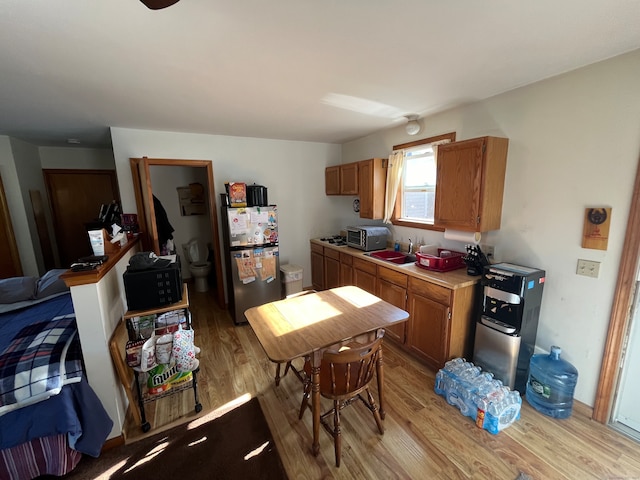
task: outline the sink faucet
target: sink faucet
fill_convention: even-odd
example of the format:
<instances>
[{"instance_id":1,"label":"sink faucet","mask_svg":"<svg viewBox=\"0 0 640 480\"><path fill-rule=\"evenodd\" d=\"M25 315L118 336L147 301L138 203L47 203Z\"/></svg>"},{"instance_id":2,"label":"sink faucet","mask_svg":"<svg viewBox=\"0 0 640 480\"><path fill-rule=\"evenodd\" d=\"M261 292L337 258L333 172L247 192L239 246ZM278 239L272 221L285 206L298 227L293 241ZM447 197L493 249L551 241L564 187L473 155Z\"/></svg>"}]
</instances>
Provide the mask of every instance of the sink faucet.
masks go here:
<instances>
[{"instance_id":1,"label":"sink faucet","mask_svg":"<svg viewBox=\"0 0 640 480\"><path fill-rule=\"evenodd\" d=\"M408 242L408 254L412 254L413 252L413 245L411 240L409 237Z\"/></svg>"}]
</instances>

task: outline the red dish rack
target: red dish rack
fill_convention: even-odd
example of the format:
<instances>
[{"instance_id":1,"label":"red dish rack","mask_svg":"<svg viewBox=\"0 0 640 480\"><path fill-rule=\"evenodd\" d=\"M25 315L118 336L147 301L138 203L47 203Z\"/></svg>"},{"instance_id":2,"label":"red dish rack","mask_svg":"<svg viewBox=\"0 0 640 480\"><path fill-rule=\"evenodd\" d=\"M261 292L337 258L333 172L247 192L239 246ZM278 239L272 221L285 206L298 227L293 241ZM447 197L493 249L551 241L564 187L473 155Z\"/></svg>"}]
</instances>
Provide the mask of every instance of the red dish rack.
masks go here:
<instances>
[{"instance_id":1,"label":"red dish rack","mask_svg":"<svg viewBox=\"0 0 640 480\"><path fill-rule=\"evenodd\" d=\"M463 258L465 255L464 253L438 248L438 256L434 255L421 253L416 253L416 266L429 270L439 272L445 272L465 267L465 263ZM444 256L441 255L445 252Z\"/></svg>"}]
</instances>

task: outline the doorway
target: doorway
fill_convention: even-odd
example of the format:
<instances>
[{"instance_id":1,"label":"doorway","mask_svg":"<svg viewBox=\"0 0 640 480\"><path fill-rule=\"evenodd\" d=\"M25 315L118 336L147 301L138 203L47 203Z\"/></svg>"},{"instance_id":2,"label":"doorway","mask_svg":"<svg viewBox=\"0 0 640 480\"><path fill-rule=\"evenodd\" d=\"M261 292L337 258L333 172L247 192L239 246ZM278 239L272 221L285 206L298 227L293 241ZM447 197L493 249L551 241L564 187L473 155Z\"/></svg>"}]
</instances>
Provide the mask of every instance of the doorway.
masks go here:
<instances>
[{"instance_id":1,"label":"doorway","mask_svg":"<svg viewBox=\"0 0 640 480\"><path fill-rule=\"evenodd\" d=\"M120 201L116 175L115 171L107 170L44 169L43 173L51 208L56 241L58 248L61 268L67 268L81 257L91 255L92 251L87 232L86 224L93 221L99 217L101 205Z\"/></svg>"},{"instance_id":2,"label":"doorway","mask_svg":"<svg viewBox=\"0 0 640 480\"><path fill-rule=\"evenodd\" d=\"M214 185L212 161L168 159L153 159L144 157L130 159L140 232L142 239L142 249L160 254L160 245L155 216L155 211L153 199L153 187L151 179L151 167L157 166L176 167L188 167L204 169L206 182L204 188L207 193L207 203L209 214L209 221L211 234L212 260L214 264L212 267L215 273L215 293L218 304L221 308L225 308L224 283L221 264L216 203ZM180 245L176 245L178 253L182 253Z\"/></svg>"},{"instance_id":3,"label":"doorway","mask_svg":"<svg viewBox=\"0 0 640 480\"><path fill-rule=\"evenodd\" d=\"M639 394L638 390L624 391L624 378L630 371L632 361L628 359L623 363L623 357L627 355L626 348L636 357L640 348L640 339L638 334L634 334L634 330L638 330L640 315L633 315L633 306L640 261L640 161L639 159L623 247L623 252L634 252L622 256L620 264L608 331L593 412L593 419L597 421L615 426L614 417L614 412L617 402L621 403L620 395L632 395L630 401L637 403L640 398L636 398ZM637 364L632 367L637 369Z\"/></svg>"},{"instance_id":4,"label":"doorway","mask_svg":"<svg viewBox=\"0 0 640 480\"><path fill-rule=\"evenodd\" d=\"M22 276L23 273L17 245L14 234L13 227L6 199L4 187L0 177L0 248L4 254L0 256L0 279Z\"/></svg>"}]
</instances>

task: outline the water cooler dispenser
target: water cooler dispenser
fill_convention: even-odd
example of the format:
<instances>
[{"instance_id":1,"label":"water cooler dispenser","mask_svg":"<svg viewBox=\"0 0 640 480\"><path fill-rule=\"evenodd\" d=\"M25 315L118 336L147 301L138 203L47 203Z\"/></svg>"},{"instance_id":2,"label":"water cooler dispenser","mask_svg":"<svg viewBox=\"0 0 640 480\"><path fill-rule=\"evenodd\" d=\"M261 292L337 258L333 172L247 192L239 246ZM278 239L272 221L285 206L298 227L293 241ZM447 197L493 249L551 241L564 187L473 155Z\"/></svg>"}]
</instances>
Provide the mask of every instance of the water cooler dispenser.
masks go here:
<instances>
[{"instance_id":1,"label":"water cooler dispenser","mask_svg":"<svg viewBox=\"0 0 640 480\"><path fill-rule=\"evenodd\" d=\"M484 370L491 372L507 386L524 394L526 390L526 384L530 359L534 352L540 308L546 271L507 263L484 266L481 282L483 289L483 301L481 314L476 325L473 362Z\"/></svg>"}]
</instances>

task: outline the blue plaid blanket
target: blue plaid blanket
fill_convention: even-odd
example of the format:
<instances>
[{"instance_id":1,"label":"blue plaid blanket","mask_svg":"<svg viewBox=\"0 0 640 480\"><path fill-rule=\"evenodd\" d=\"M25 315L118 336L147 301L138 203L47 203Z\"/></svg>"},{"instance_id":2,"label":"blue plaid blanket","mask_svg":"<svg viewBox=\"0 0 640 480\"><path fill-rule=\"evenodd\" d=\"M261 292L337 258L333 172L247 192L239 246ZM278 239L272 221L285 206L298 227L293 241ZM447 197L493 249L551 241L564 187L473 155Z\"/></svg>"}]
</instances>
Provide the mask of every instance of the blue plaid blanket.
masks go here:
<instances>
[{"instance_id":1,"label":"blue plaid blanket","mask_svg":"<svg viewBox=\"0 0 640 480\"><path fill-rule=\"evenodd\" d=\"M79 382L83 373L81 350L74 313L54 317L50 320L30 324L21 329L0 355L0 415L24 406L39 402L59 393L65 384Z\"/></svg>"}]
</instances>

